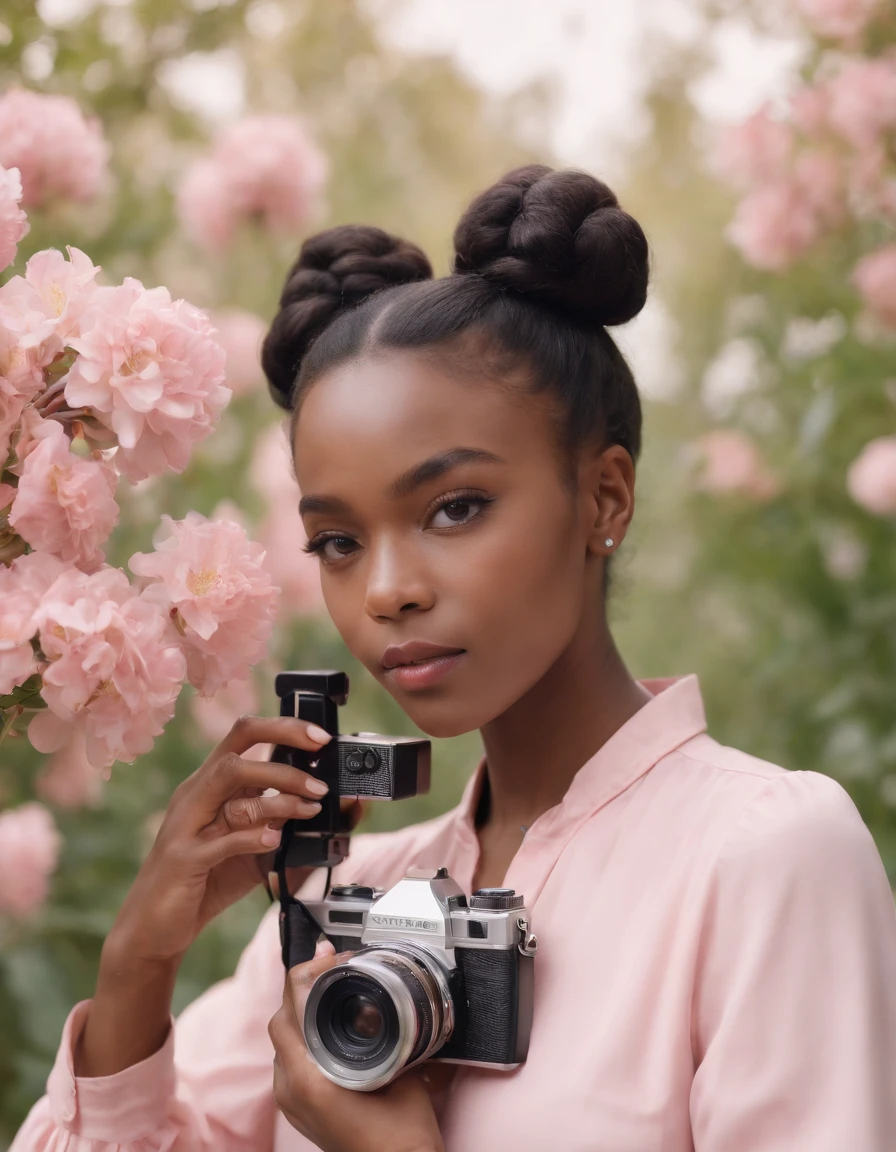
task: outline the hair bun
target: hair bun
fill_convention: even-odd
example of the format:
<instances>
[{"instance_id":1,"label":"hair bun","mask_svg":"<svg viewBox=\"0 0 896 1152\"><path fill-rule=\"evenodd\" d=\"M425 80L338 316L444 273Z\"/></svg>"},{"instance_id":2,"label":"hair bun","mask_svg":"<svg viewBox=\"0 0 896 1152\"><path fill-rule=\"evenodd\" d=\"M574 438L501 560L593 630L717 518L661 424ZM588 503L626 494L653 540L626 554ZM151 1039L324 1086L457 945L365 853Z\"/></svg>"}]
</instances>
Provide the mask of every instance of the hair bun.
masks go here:
<instances>
[{"instance_id":1,"label":"hair bun","mask_svg":"<svg viewBox=\"0 0 896 1152\"><path fill-rule=\"evenodd\" d=\"M472 202L455 230L455 272L478 275L557 310L586 326L618 325L634 318L645 304L649 274L649 252L645 234L636 220L620 208L616 196L606 185L584 172L533 165L513 170Z\"/></svg>"},{"instance_id":2,"label":"hair bun","mask_svg":"<svg viewBox=\"0 0 896 1152\"><path fill-rule=\"evenodd\" d=\"M309 238L303 245L298 258L287 275L280 300L280 307L263 342L261 360L273 398L281 407L289 408L294 384L303 358L315 337L341 312L381 289L432 277L432 269L426 256L416 245L393 236L376 227L347 225L329 229Z\"/></svg>"}]
</instances>

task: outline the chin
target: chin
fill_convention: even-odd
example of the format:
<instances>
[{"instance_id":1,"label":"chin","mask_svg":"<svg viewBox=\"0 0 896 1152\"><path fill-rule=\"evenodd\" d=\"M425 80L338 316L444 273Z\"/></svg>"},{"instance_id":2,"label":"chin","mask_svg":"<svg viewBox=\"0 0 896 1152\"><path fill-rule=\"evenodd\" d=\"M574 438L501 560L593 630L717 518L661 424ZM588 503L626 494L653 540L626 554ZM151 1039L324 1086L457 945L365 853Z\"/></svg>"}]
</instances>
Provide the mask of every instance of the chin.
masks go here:
<instances>
[{"instance_id":1,"label":"chin","mask_svg":"<svg viewBox=\"0 0 896 1152\"><path fill-rule=\"evenodd\" d=\"M427 700L420 696L415 699L394 696L397 702L413 722L429 737L443 739L463 735L479 729L492 718L490 714L483 713L482 708L475 708L458 699L446 696L440 700L434 696Z\"/></svg>"}]
</instances>

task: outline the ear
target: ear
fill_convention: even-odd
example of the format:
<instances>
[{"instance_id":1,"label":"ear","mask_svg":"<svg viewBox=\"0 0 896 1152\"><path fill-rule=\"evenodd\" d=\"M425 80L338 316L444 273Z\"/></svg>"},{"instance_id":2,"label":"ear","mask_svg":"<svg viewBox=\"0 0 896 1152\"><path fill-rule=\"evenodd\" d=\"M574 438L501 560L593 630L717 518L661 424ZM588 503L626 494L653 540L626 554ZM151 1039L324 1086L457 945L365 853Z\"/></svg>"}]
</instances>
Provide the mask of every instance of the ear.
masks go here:
<instances>
[{"instance_id":1,"label":"ear","mask_svg":"<svg viewBox=\"0 0 896 1152\"><path fill-rule=\"evenodd\" d=\"M626 534L634 512L635 467L630 454L620 445L614 444L603 448L585 448L580 460L579 473L580 494L583 498L583 513L585 517L586 547L589 554L607 556L617 550Z\"/></svg>"}]
</instances>

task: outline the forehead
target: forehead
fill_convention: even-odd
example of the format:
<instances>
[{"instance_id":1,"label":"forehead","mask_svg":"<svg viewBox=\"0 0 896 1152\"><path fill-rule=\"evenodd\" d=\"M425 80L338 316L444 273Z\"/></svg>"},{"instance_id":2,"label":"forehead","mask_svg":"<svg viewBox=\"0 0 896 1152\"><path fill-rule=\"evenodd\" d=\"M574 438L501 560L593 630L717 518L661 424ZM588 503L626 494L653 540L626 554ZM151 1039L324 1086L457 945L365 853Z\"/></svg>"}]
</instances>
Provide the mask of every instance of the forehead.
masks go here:
<instances>
[{"instance_id":1,"label":"forehead","mask_svg":"<svg viewBox=\"0 0 896 1152\"><path fill-rule=\"evenodd\" d=\"M322 376L304 397L295 430L296 473L303 492L342 492L357 479L381 477L386 481L412 464L457 445L488 449L510 463L554 463L556 451L550 400L544 395L529 394L522 386L507 385L469 371L454 374L411 352L381 353L343 364Z\"/></svg>"}]
</instances>

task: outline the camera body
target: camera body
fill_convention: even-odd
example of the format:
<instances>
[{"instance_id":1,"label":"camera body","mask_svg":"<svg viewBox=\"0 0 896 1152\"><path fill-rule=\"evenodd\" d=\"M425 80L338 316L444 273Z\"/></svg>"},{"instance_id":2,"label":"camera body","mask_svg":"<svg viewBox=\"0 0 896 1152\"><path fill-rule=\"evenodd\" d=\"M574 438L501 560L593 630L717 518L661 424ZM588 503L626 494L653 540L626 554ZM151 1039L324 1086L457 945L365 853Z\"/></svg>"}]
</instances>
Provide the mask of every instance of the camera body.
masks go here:
<instances>
[{"instance_id":1,"label":"camera body","mask_svg":"<svg viewBox=\"0 0 896 1152\"><path fill-rule=\"evenodd\" d=\"M306 1002L304 1032L309 1051L325 1075L344 1087L365 1091L377 1089L425 1059L511 1070L526 1059L533 1008L533 961L537 945L522 898L509 889L480 889L469 900L443 867L436 871L414 872L386 892L357 885L336 886L323 900L305 902L310 914L338 949L355 953L317 978Z\"/></svg>"},{"instance_id":2,"label":"camera body","mask_svg":"<svg viewBox=\"0 0 896 1152\"><path fill-rule=\"evenodd\" d=\"M314 754L282 744L275 747L270 759L299 768L323 780L330 787L318 816L302 822L289 821L284 830L287 867L333 867L348 856L348 832L338 803L341 797L395 801L428 792L430 784L431 748L429 740L410 737L396 737L369 733L339 734L338 707L347 703L349 687L348 675L336 670L282 672L275 677L275 690L280 700L280 715L298 717L331 733L333 739Z\"/></svg>"}]
</instances>

